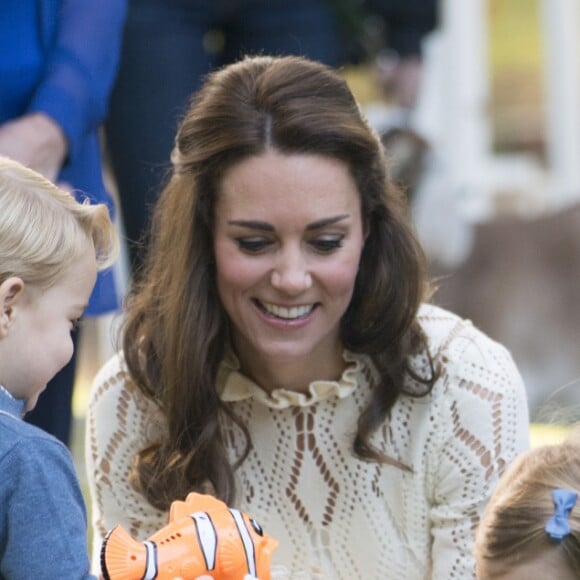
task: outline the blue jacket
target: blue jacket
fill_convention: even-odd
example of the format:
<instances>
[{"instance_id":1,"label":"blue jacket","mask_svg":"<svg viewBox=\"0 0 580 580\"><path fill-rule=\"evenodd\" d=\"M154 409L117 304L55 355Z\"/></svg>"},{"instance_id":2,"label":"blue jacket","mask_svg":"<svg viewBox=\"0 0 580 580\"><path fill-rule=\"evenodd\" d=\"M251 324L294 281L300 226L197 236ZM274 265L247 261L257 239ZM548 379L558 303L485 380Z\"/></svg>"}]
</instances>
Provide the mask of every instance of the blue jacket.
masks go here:
<instances>
[{"instance_id":1,"label":"blue jacket","mask_svg":"<svg viewBox=\"0 0 580 580\"><path fill-rule=\"evenodd\" d=\"M108 99L116 75L126 8L126 0L0 0L0 124L30 112L45 112L61 126L68 140L69 154L58 180L71 185L77 192L79 198L89 197L93 202L107 203L113 214L113 202L103 183L99 138L99 129L106 116ZM118 305L112 273L106 272L100 275L86 314L97 314L116 309Z\"/></svg>"},{"instance_id":2,"label":"blue jacket","mask_svg":"<svg viewBox=\"0 0 580 580\"><path fill-rule=\"evenodd\" d=\"M70 453L66 447L55 438L36 427L24 422L21 418L24 402L13 399L0 388L0 515L0 580L31 578L38 580L62 578L71 580L94 579L89 573L90 565L87 546L87 521L84 501L78 482Z\"/></svg>"}]
</instances>

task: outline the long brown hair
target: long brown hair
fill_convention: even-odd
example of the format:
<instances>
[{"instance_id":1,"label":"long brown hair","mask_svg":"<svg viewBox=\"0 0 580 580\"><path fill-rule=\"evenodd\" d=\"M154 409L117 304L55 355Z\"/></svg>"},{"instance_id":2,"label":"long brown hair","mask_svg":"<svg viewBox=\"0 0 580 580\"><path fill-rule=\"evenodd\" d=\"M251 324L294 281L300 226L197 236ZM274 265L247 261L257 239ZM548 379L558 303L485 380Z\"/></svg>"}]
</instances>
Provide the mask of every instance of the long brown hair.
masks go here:
<instances>
[{"instance_id":1,"label":"long brown hair","mask_svg":"<svg viewBox=\"0 0 580 580\"><path fill-rule=\"evenodd\" d=\"M221 402L215 388L217 372L228 340L228 322L217 293L213 255L213 213L222 175L230 166L271 149L284 153L310 153L340 160L349 166L360 193L363 218L368 234L351 302L342 320L341 335L344 346L352 351L372 355L382 377L371 402L360 418L353 451L361 458L398 464L370 444L370 435L384 421L404 386L408 355L426 344L415 317L425 293L424 257L408 223L406 205L400 193L388 182L384 154L378 137L364 119L344 78L326 66L298 57L259 57L248 57L209 75L201 90L195 96L179 128L172 157L173 173L157 204L153 216L151 243L143 272L128 298L123 343L128 370L139 390L158 403L167 420L167 435L151 444L137 455L133 480L152 504L163 508L192 489L206 489L208 484L216 495L228 502L234 501L234 466L229 465L217 417L225 412L246 434L248 452L251 443L246 429ZM435 377L434 371L428 378L417 377L429 392Z\"/></svg>"}]
</instances>

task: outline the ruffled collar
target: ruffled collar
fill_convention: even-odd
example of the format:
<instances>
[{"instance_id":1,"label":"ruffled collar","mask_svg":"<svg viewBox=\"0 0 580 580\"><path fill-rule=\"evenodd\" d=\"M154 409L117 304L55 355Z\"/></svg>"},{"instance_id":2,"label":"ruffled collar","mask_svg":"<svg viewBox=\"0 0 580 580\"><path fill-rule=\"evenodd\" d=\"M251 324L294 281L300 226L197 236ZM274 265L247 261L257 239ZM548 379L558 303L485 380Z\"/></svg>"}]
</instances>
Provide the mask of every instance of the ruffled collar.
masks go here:
<instances>
[{"instance_id":1,"label":"ruffled collar","mask_svg":"<svg viewBox=\"0 0 580 580\"><path fill-rule=\"evenodd\" d=\"M286 389L276 389L269 393L265 391L253 381L241 373L239 360L230 349L220 366L217 381L217 386L220 397L224 402L234 402L252 398L268 407L276 409L282 409L292 406L306 407L321 401L335 397L341 399L350 396L360 383L361 371L366 361L365 355L358 355L345 350L342 355L347 365L339 380L335 381L320 380L311 383L307 393L290 391Z\"/></svg>"}]
</instances>

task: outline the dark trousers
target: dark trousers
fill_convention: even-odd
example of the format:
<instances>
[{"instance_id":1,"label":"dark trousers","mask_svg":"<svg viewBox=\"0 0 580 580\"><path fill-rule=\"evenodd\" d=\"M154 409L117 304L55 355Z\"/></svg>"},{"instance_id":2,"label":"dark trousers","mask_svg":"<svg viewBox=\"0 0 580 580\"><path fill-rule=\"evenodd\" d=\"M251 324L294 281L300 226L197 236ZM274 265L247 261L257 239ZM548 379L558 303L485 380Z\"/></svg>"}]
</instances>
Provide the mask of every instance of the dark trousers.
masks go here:
<instances>
[{"instance_id":1,"label":"dark trousers","mask_svg":"<svg viewBox=\"0 0 580 580\"><path fill-rule=\"evenodd\" d=\"M118 186L125 230L129 241L130 258L133 266L138 265L140 252L135 242L142 239L152 206L169 170L169 159L178 124L193 92L199 88L205 74L212 69L238 59L245 54L299 54L335 66L343 63L345 46L338 20L330 0L130 0L119 73L112 96L106 128L106 141L113 174Z\"/></svg>"}]
</instances>

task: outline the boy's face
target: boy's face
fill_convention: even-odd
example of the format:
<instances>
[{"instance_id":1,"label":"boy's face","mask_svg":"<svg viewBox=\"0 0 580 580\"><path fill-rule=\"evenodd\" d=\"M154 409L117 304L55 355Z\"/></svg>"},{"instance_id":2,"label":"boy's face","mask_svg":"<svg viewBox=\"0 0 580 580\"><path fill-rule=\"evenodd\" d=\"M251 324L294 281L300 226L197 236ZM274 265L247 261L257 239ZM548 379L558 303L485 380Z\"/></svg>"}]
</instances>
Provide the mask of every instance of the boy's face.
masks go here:
<instances>
[{"instance_id":1,"label":"boy's face","mask_svg":"<svg viewBox=\"0 0 580 580\"><path fill-rule=\"evenodd\" d=\"M16 399L26 399L28 412L34 407L40 394L54 375L68 363L73 353L73 345L71 335L77 321L84 312L96 280L97 268L94 250L88 243L85 251L71 263L69 268L57 283L46 291L25 288L14 304L12 313L13 319L5 335L0 341L0 382Z\"/></svg>"}]
</instances>

